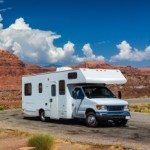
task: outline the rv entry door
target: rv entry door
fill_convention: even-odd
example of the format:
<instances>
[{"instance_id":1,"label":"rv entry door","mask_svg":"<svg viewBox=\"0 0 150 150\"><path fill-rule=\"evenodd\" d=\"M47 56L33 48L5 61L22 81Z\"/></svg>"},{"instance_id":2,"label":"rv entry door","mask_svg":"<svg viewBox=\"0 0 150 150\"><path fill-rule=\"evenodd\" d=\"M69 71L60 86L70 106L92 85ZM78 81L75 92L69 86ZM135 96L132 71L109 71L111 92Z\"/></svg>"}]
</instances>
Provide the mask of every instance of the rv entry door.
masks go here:
<instances>
[{"instance_id":1,"label":"rv entry door","mask_svg":"<svg viewBox=\"0 0 150 150\"><path fill-rule=\"evenodd\" d=\"M57 119L58 117L58 93L57 86L56 82L52 82L51 85L51 94L50 98L51 96L50 101L50 118L53 118Z\"/></svg>"}]
</instances>

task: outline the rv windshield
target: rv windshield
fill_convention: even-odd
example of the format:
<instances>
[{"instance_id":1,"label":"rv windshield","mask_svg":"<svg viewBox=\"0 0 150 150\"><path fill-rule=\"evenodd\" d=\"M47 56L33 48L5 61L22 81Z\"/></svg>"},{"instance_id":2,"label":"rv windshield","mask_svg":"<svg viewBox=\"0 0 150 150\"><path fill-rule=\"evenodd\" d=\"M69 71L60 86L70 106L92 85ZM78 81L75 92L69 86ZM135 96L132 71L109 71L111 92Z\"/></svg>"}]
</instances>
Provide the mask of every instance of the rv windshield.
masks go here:
<instances>
[{"instance_id":1,"label":"rv windshield","mask_svg":"<svg viewBox=\"0 0 150 150\"><path fill-rule=\"evenodd\" d=\"M108 88L100 86L85 86L87 87L83 87L84 92L87 97L90 98L116 98L116 97Z\"/></svg>"}]
</instances>

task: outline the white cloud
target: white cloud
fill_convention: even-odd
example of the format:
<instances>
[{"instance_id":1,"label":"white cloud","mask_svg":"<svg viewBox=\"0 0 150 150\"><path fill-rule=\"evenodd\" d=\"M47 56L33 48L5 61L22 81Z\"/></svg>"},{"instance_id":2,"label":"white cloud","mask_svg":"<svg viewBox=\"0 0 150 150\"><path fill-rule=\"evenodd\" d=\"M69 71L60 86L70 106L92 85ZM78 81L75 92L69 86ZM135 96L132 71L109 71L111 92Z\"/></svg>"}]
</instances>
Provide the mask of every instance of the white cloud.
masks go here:
<instances>
[{"instance_id":1,"label":"white cloud","mask_svg":"<svg viewBox=\"0 0 150 150\"><path fill-rule=\"evenodd\" d=\"M82 49L82 50L84 54L87 58L93 57L93 50L91 48L90 44L88 43L84 45Z\"/></svg>"},{"instance_id":2,"label":"white cloud","mask_svg":"<svg viewBox=\"0 0 150 150\"><path fill-rule=\"evenodd\" d=\"M3 24L1 23L3 19L0 13L0 31L3 27Z\"/></svg>"},{"instance_id":3,"label":"white cloud","mask_svg":"<svg viewBox=\"0 0 150 150\"><path fill-rule=\"evenodd\" d=\"M3 28L3 24L1 23L3 19L0 13L0 49L4 49L16 55L23 61L26 63L31 63L36 64L45 65L53 63L57 63L61 62L64 63L75 62L77 63L82 62L88 60L98 60L105 61L104 57L100 55L96 56L93 51L89 43L85 44L82 49L83 55L83 57L76 55L75 54L75 44L69 41L61 47L58 47L54 45L54 41L60 38L61 36L51 31L45 31L31 28L24 20L23 18L16 19L14 23L12 24L7 28ZM119 53L111 57L110 61L119 61L123 60L136 61L150 60L150 46L146 47L145 50L141 51L137 49L131 47L129 43L125 41L122 41L121 43L117 45L118 50L119 48Z\"/></svg>"},{"instance_id":4,"label":"white cloud","mask_svg":"<svg viewBox=\"0 0 150 150\"><path fill-rule=\"evenodd\" d=\"M2 17L0 13L0 23L3 19Z\"/></svg>"},{"instance_id":5,"label":"white cloud","mask_svg":"<svg viewBox=\"0 0 150 150\"><path fill-rule=\"evenodd\" d=\"M84 45L82 50L85 55L83 58L75 55L74 54L75 51L73 43L69 41L62 47L56 47L54 44L54 40L55 40L61 37L61 36L53 32L49 31L45 31L37 29L33 29L25 22L23 18L18 18L20 19L16 19L15 23L11 24L9 27L4 29L2 24L0 23L0 49L4 49L7 50L16 55L23 61L26 63L30 63L44 65L61 62L65 63L70 62L79 62L84 61L88 59L98 60L101 59L105 59L103 58L105 57L101 56L96 57L93 53L92 48L91 50L90 44L86 44ZM2 21L2 18L0 14L0 22Z\"/></svg>"},{"instance_id":6,"label":"white cloud","mask_svg":"<svg viewBox=\"0 0 150 150\"><path fill-rule=\"evenodd\" d=\"M82 62L88 60L92 60L103 61L106 59L102 56L95 56L97 55L93 54L93 51L89 43L88 43L84 45L82 49L84 56L85 57L74 56L73 58L74 62Z\"/></svg>"},{"instance_id":7,"label":"white cloud","mask_svg":"<svg viewBox=\"0 0 150 150\"><path fill-rule=\"evenodd\" d=\"M30 28L28 24L26 24L23 18L18 18L20 19L16 19L15 23L9 26L8 28L0 30L0 47L1 49L5 49L20 57L20 59L27 63L42 64L46 64L60 62L64 60L72 55L74 51L74 44L70 42L66 43L63 48L59 47L55 47L53 43L54 40L60 38L60 35L55 34L54 32L48 31L44 31Z\"/></svg>"},{"instance_id":8,"label":"white cloud","mask_svg":"<svg viewBox=\"0 0 150 150\"><path fill-rule=\"evenodd\" d=\"M29 24L26 24L23 18L18 18L20 19L16 19L15 23L9 26L10 29L21 30L31 30L31 27L30 29Z\"/></svg>"},{"instance_id":9,"label":"white cloud","mask_svg":"<svg viewBox=\"0 0 150 150\"><path fill-rule=\"evenodd\" d=\"M11 10L13 8L9 7L7 8L0 9L0 12L6 12L7 10Z\"/></svg>"},{"instance_id":10,"label":"white cloud","mask_svg":"<svg viewBox=\"0 0 150 150\"><path fill-rule=\"evenodd\" d=\"M137 61L150 60L150 46L147 47L147 49L146 47L144 51L141 51L137 49L131 47L129 43L126 41L122 41L119 45L117 45L118 50L119 48L119 54L112 56L110 60L111 61L127 60L132 61Z\"/></svg>"}]
</instances>

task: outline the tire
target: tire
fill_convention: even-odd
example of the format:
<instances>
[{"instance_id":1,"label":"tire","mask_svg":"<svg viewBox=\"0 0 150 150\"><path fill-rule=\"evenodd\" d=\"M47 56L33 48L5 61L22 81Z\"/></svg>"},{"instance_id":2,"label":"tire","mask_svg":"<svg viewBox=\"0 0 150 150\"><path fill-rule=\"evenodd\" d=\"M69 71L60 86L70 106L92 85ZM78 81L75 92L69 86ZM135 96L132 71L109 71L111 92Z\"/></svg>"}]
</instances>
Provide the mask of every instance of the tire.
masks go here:
<instances>
[{"instance_id":1,"label":"tire","mask_svg":"<svg viewBox=\"0 0 150 150\"><path fill-rule=\"evenodd\" d=\"M46 121L45 112L43 109L41 112L40 110L39 116L41 121L44 122Z\"/></svg>"},{"instance_id":2,"label":"tire","mask_svg":"<svg viewBox=\"0 0 150 150\"><path fill-rule=\"evenodd\" d=\"M123 119L121 120L114 120L115 126L125 126L127 124L128 120L127 119Z\"/></svg>"},{"instance_id":3,"label":"tire","mask_svg":"<svg viewBox=\"0 0 150 150\"><path fill-rule=\"evenodd\" d=\"M96 118L96 116L94 112L89 112L88 114L87 112L86 119L86 125L89 127L97 127L98 126L98 122Z\"/></svg>"}]
</instances>

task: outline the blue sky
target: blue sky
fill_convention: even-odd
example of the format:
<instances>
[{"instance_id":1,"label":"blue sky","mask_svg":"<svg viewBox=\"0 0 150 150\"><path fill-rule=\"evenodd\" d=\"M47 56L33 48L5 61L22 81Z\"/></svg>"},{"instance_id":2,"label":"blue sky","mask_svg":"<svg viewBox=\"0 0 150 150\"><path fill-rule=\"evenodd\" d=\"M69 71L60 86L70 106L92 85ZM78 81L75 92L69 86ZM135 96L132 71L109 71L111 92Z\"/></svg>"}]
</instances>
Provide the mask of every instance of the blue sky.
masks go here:
<instances>
[{"instance_id":1,"label":"blue sky","mask_svg":"<svg viewBox=\"0 0 150 150\"><path fill-rule=\"evenodd\" d=\"M33 29L38 29L46 31L52 31L56 33L62 37L53 41L56 47L62 47L67 41L71 41L74 45L75 50L74 55L81 57L85 57L84 55L83 46L86 44L90 44L90 46L86 45L87 51L90 47L95 56L94 59L98 56L103 56L106 61L117 64L140 66L150 66L150 59L144 55L149 55L150 37L150 10L149 8L150 4L150 0L83 0L20 0L0 0L0 13L3 19L2 23L4 29L8 28L18 18L22 17L27 24ZM111 57L119 54L119 50L126 48L126 46L133 51L129 57L120 55L116 57L111 62ZM132 60L132 55L136 56L135 49L139 52L144 52L147 47L149 51L145 54L140 54L142 58L141 59L136 57ZM54 61L54 63L63 63L64 58L59 61ZM122 44L119 49L116 45Z\"/></svg>"}]
</instances>

